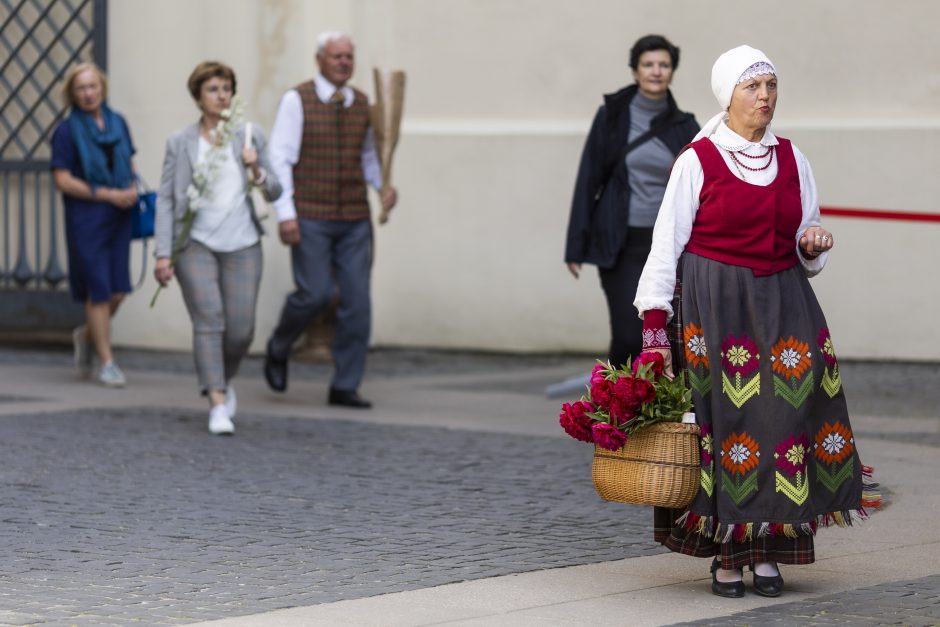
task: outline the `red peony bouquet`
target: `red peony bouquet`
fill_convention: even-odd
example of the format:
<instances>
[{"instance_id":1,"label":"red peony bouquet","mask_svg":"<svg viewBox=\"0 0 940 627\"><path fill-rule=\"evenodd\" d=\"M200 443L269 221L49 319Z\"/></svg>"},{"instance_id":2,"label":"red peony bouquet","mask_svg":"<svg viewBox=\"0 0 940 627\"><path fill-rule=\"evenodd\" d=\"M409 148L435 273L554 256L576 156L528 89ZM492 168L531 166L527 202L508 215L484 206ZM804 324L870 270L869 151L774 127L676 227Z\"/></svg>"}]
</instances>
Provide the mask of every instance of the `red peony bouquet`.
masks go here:
<instances>
[{"instance_id":1,"label":"red peony bouquet","mask_svg":"<svg viewBox=\"0 0 940 627\"><path fill-rule=\"evenodd\" d=\"M571 437L610 450L617 450L625 445L630 435L639 429L660 422L681 422L684 413L691 411L691 390L686 386L682 375L672 379L664 375L664 358L658 353L644 352L621 368L615 368L608 362L598 362L591 375L587 395L573 403L565 403L560 414L560 424Z\"/></svg>"}]
</instances>

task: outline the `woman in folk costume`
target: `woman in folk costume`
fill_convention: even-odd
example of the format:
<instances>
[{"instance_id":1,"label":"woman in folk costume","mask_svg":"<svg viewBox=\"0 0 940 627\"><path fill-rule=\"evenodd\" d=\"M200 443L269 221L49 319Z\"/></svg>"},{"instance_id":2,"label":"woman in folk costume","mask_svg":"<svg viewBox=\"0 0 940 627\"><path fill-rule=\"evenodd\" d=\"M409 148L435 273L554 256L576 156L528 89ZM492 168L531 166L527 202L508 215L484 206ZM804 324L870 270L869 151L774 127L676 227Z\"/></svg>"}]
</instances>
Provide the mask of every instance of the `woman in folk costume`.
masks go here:
<instances>
[{"instance_id":1,"label":"woman in folk costume","mask_svg":"<svg viewBox=\"0 0 940 627\"><path fill-rule=\"evenodd\" d=\"M686 512L656 511L656 539L673 551L699 557L712 557L712 592L718 596L739 597L744 594L743 566L751 567L755 592L765 596L779 596L784 583L776 564L808 564L814 561L813 536L818 525L847 525L866 516L866 508L879 506L879 497L867 481L871 470L861 464L853 436L829 328L807 278L821 272L833 243L832 234L820 225L816 186L808 160L791 142L769 132L777 99L777 70L761 51L742 45L721 55L712 69L712 89L723 111L705 125L674 165L654 231L651 255L643 271L634 303L644 321L644 349L660 352L671 362L666 325L670 317L683 346L676 353L690 383L701 433L701 490Z\"/></svg>"}]
</instances>

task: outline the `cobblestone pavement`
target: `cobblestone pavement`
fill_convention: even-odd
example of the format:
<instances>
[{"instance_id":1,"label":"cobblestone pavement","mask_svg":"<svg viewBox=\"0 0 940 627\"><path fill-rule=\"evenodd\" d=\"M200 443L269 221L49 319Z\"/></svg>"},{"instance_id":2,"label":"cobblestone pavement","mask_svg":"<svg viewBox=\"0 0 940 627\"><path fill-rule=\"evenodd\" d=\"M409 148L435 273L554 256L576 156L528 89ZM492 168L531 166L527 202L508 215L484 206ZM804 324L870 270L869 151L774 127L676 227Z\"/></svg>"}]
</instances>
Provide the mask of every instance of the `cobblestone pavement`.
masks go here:
<instances>
[{"instance_id":1,"label":"cobblestone pavement","mask_svg":"<svg viewBox=\"0 0 940 627\"><path fill-rule=\"evenodd\" d=\"M33 414L0 417L0 622L8 624L172 624L433 586L450 582L656 553L661 550L650 541L648 509L600 502L584 472L591 451L563 439L254 416L238 417L238 438L219 438L204 434L203 412L132 409L117 411L80 410L69 415Z\"/></svg>"},{"instance_id":2,"label":"cobblestone pavement","mask_svg":"<svg viewBox=\"0 0 940 627\"><path fill-rule=\"evenodd\" d=\"M369 350L367 376L379 374L383 377L411 377L438 374L447 369L469 374L492 373L537 367L544 368L572 364L576 375L583 366L586 375L590 371L594 358L584 355L522 354L432 350L403 348L382 348ZM128 349L115 348L115 359L125 371L152 371L195 374L192 353L184 352ZM11 346L0 346L0 364L23 363L56 365L71 364L72 355L70 347L41 345L23 343ZM332 365L328 364L292 359L290 363L290 376L314 380L328 380L332 373ZM253 356L243 362L239 377L262 377L263 357Z\"/></svg>"},{"instance_id":3,"label":"cobblestone pavement","mask_svg":"<svg viewBox=\"0 0 940 627\"><path fill-rule=\"evenodd\" d=\"M585 476L591 450L562 438L252 414L240 415L235 439L205 435L204 410L165 408L78 409L64 413L30 411L31 400L41 405L41 387L22 389L0 388L0 405L8 406L0 425L0 624L94 625L177 624L416 589L459 581L662 553L650 540L648 509L601 502ZM849 400L857 413L907 419L869 422L860 437L940 446L935 417L940 401L940 368L936 365L845 362L842 367ZM936 611L940 579L930 577L796 603L787 603L700 623L725 625L805 624L812 609L812 624L940 624ZM583 356L499 355L408 350L378 350L369 355L372 376L401 380L449 372L472 374L463 381L428 378L409 384L483 393L501 384L499 372L516 371L499 391L538 396L546 382L526 369L588 369L592 359ZM190 354L119 350L118 359L127 371L191 374ZM66 349L0 348L0 364L67 365L72 357ZM326 381L331 370L322 364L292 363L292 376ZM261 359L248 359L241 375L260 378ZM870 623L860 623L857 607L867 608Z\"/></svg>"},{"instance_id":4,"label":"cobblestone pavement","mask_svg":"<svg viewBox=\"0 0 940 627\"><path fill-rule=\"evenodd\" d=\"M934 417L940 404L940 363L881 362L842 360L840 366L848 402L853 413L883 416ZM444 351L402 348L371 349L368 360L367 379L378 374L384 378L403 378L439 374L446 370L468 374L495 373L532 368L569 367L571 376L589 373L594 357L587 355L522 354ZM195 373L190 353L178 352L116 349L116 359L125 370L143 370L179 373ZM0 364L24 363L59 365L71 363L71 351L61 346L35 346L21 344L0 348ZM291 378L328 381L332 371L330 364L308 363L293 360L291 366ZM254 357L245 360L239 377L261 378L263 359ZM514 382L512 388L522 393L540 393L546 383L541 379L529 386L520 386Z\"/></svg>"},{"instance_id":5,"label":"cobblestone pavement","mask_svg":"<svg viewBox=\"0 0 940 627\"><path fill-rule=\"evenodd\" d=\"M743 627L760 626L791 627L840 625L902 625L906 627L926 627L940 625L940 575L889 583L862 588L836 595L816 597L793 603L785 603L739 613L724 617L692 622L676 623L672 627Z\"/></svg>"}]
</instances>

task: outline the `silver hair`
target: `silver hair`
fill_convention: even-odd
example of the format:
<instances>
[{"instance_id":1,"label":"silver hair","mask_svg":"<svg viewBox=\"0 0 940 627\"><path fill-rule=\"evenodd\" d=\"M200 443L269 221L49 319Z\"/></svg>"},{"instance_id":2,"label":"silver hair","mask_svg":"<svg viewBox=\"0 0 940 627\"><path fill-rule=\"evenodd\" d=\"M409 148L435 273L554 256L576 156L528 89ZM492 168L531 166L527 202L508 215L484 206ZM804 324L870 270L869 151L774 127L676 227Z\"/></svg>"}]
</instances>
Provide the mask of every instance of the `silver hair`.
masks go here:
<instances>
[{"instance_id":1,"label":"silver hair","mask_svg":"<svg viewBox=\"0 0 940 627\"><path fill-rule=\"evenodd\" d=\"M346 40L352 43L352 38L346 33L339 31L327 31L320 33L317 37L317 55L321 54L329 43Z\"/></svg>"}]
</instances>

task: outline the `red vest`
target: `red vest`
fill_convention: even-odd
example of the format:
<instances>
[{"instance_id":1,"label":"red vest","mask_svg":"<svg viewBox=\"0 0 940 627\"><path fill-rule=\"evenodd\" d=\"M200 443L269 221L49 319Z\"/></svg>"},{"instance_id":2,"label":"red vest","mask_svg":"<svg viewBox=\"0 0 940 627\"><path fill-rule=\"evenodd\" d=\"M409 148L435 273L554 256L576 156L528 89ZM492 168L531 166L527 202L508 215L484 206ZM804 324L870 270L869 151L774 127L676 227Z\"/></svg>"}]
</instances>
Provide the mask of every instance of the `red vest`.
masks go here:
<instances>
[{"instance_id":1,"label":"red vest","mask_svg":"<svg viewBox=\"0 0 940 627\"><path fill-rule=\"evenodd\" d=\"M790 140L778 137L779 143L775 149L778 172L773 182L765 187L748 183L735 176L729 169L716 146L707 137L691 144L703 168L704 181L700 196L700 206L685 250L722 263L751 268L755 276L768 276L792 267L798 263L796 247L796 233L802 221L802 210L799 176Z\"/></svg>"}]
</instances>

